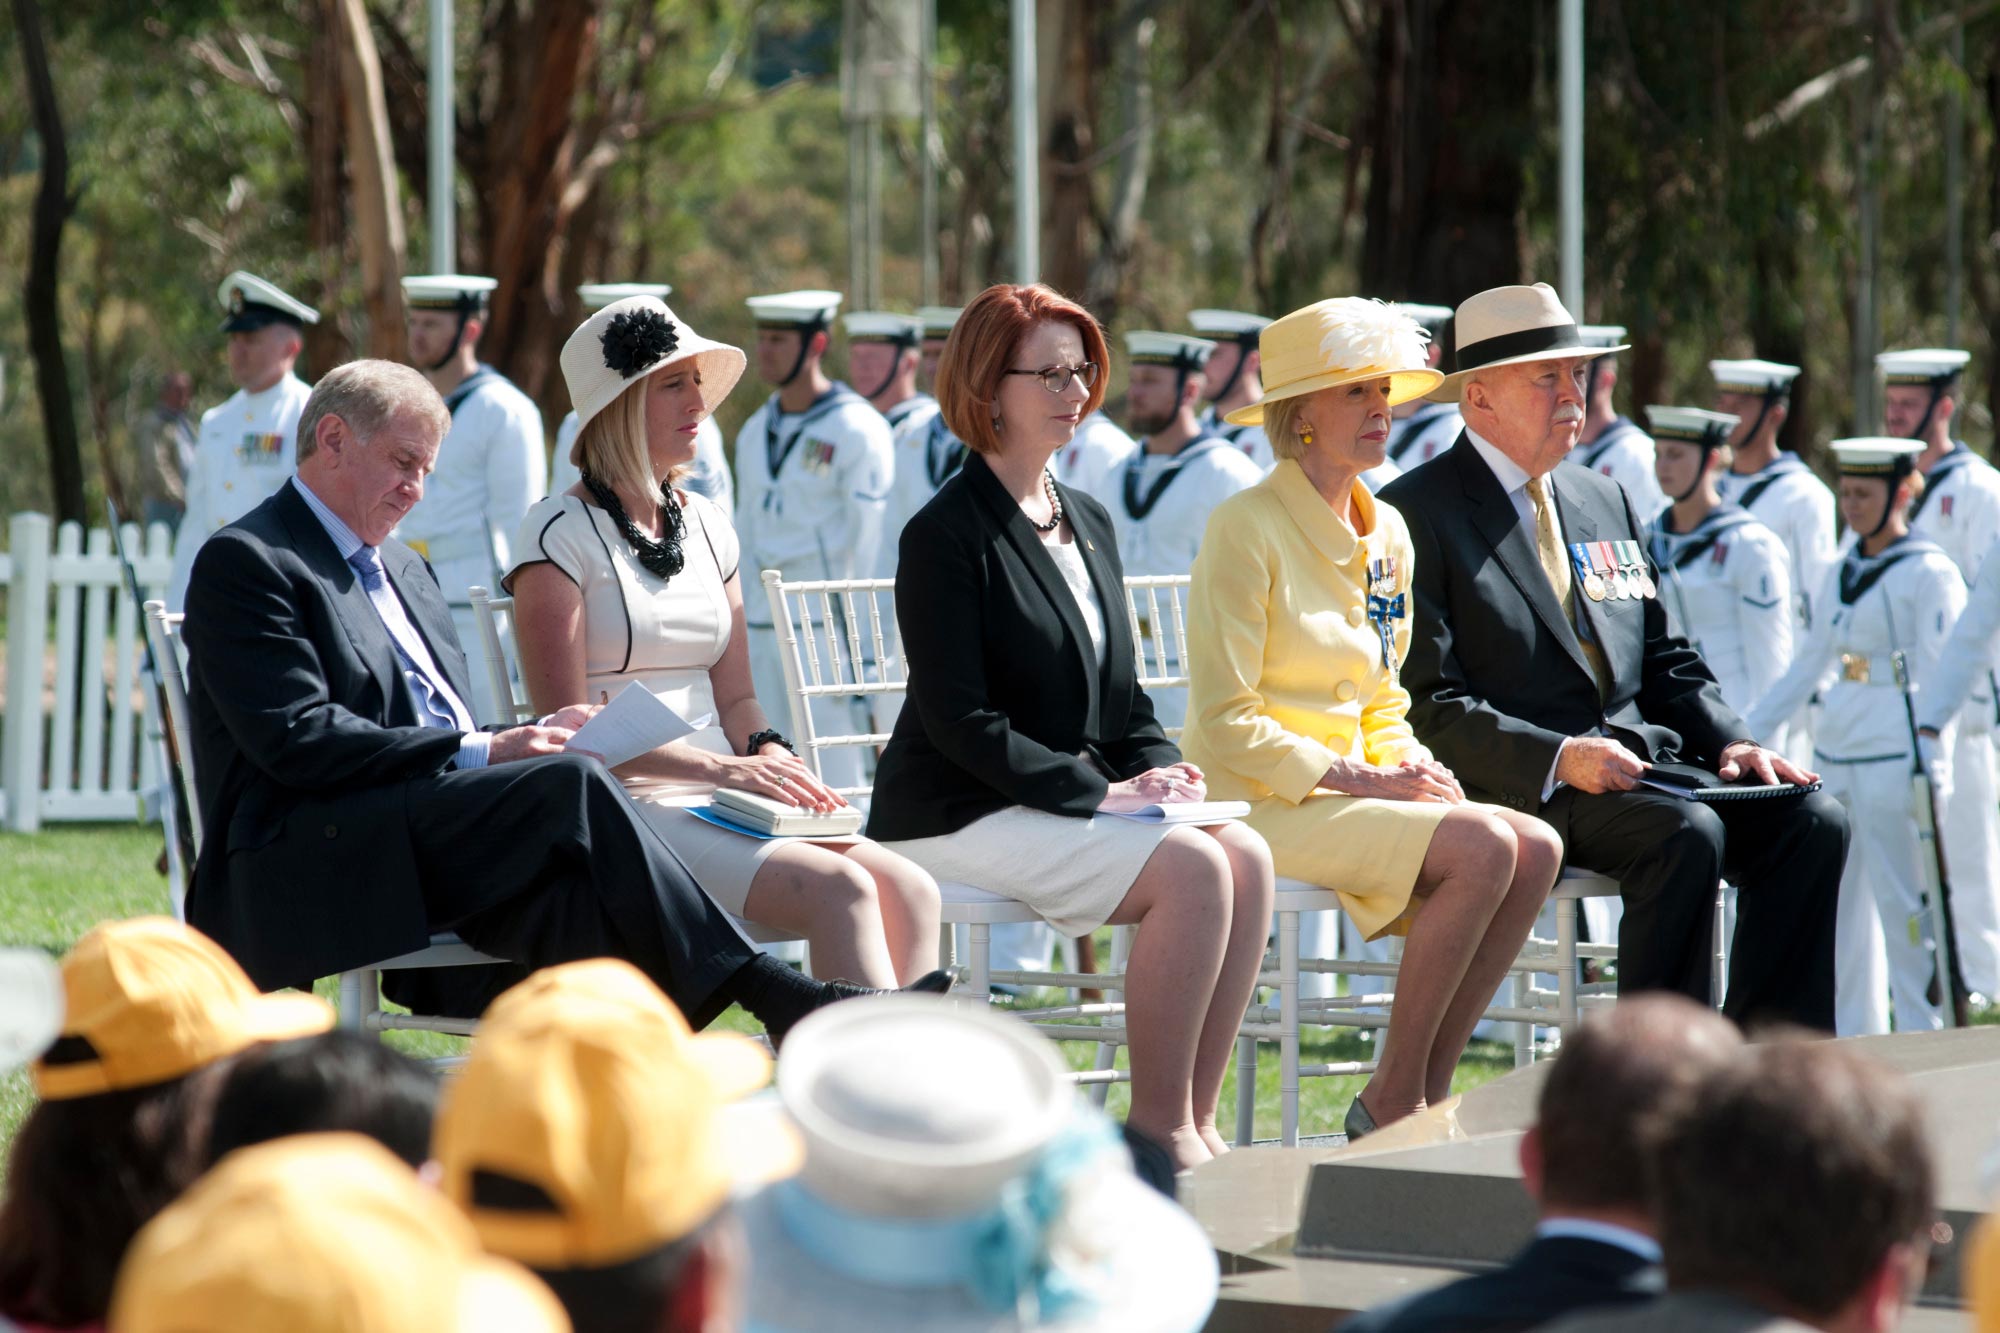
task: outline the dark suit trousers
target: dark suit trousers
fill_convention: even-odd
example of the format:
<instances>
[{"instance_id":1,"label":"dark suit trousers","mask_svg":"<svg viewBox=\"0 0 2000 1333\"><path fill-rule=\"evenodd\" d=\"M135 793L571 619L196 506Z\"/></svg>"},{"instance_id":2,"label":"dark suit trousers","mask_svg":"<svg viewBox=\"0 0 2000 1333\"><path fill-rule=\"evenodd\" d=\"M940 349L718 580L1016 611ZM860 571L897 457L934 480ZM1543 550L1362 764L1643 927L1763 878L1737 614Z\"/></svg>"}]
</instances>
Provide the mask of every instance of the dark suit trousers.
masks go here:
<instances>
[{"instance_id":1,"label":"dark suit trousers","mask_svg":"<svg viewBox=\"0 0 2000 1333\"><path fill-rule=\"evenodd\" d=\"M629 960L658 984L698 1029L728 1006L721 985L756 954L726 914L702 892L679 859L643 822L614 778L592 759L553 757L460 771L408 784L408 811L416 862L432 930L452 929L474 947L512 961L506 966L436 969L416 978L389 974L392 997L424 1012L475 1016L492 996L538 967L607 955Z\"/></svg>"},{"instance_id":2,"label":"dark suit trousers","mask_svg":"<svg viewBox=\"0 0 2000 1333\"><path fill-rule=\"evenodd\" d=\"M1738 888L1738 919L1731 952L1725 1013L1740 1024L1773 1019L1831 1031L1834 1014L1834 921L1848 841L1847 816L1836 799L1821 791L1802 798L1703 804L1645 790L1594 795L1564 787L1543 807L1543 815L1564 835L1569 863L1617 879L1625 909L1618 940L1620 991L1672 990L1710 1004L1714 895L1723 877Z\"/></svg>"}]
</instances>

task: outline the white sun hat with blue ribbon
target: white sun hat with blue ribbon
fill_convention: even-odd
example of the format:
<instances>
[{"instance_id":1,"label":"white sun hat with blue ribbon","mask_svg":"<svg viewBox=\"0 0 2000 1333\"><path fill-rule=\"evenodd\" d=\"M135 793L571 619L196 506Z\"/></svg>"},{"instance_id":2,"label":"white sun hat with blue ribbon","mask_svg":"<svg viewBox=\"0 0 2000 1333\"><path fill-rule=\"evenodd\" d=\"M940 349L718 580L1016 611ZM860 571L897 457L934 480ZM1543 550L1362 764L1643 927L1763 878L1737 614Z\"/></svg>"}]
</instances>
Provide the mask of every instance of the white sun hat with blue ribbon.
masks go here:
<instances>
[{"instance_id":1,"label":"white sun hat with blue ribbon","mask_svg":"<svg viewBox=\"0 0 2000 1333\"><path fill-rule=\"evenodd\" d=\"M740 1203L752 1263L747 1328L751 1333L877 1333L890 1328L962 1333L1197 1333L1215 1304L1220 1277L1213 1248L1194 1219L1134 1176L1126 1148L1110 1120L1078 1098L1053 1045L1019 1021L925 997L891 995L855 1000L814 1013L789 1034L778 1068L778 1090L807 1147L800 1175L767 1188Z\"/></svg>"}]
</instances>

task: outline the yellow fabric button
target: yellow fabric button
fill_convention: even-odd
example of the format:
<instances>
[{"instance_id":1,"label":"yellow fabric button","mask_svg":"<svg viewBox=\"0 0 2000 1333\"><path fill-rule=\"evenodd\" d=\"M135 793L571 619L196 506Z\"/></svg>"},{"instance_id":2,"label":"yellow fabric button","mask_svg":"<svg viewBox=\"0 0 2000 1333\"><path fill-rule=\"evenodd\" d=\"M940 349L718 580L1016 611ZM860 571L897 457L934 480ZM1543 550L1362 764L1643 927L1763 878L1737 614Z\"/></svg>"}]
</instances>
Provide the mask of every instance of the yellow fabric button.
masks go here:
<instances>
[{"instance_id":1,"label":"yellow fabric button","mask_svg":"<svg viewBox=\"0 0 2000 1333\"><path fill-rule=\"evenodd\" d=\"M1338 701L1343 703L1355 700L1357 693L1357 686L1352 680L1342 680L1336 685L1335 696Z\"/></svg>"},{"instance_id":2,"label":"yellow fabric button","mask_svg":"<svg viewBox=\"0 0 2000 1333\"><path fill-rule=\"evenodd\" d=\"M1349 608L1347 615L1350 625L1357 627L1361 626L1365 617L1364 609L1359 604Z\"/></svg>"}]
</instances>

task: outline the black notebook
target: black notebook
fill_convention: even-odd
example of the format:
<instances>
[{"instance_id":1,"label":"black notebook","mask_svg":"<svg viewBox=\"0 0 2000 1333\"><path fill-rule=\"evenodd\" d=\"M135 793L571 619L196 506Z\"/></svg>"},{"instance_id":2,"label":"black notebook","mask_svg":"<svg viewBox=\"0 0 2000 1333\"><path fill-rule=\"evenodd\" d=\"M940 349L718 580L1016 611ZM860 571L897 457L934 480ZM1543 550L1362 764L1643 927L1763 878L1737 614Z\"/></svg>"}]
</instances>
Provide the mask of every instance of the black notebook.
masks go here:
<instances>
[{"instance_id":1,"label":"black notebook","mask_svg":"<svg viewBox=\"0 0 2000 1333\"><path fill-rule=\"evenodd\" d=\"M1787 784L1765 785L1752 779L1726 783L1714 773L1690 765L1672 763L1651 765L1639 781L1639 787L1663 792L1684 799L1713 803L1748 800L1798 797L1819 790L1821 785L1818 781L1805 785Z\"/></svg>"}]
</instances>

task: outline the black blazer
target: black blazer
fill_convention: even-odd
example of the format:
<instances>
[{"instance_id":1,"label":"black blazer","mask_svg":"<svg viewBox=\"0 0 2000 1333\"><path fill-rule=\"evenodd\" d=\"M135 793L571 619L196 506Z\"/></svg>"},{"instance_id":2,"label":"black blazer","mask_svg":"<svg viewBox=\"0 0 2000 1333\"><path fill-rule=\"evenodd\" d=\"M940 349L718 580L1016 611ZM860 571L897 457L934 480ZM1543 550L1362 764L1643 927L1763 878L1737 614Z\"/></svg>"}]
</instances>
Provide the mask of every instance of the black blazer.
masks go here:
<instances>
[{"instance_id":1,"label":"black blazer","mask_svg":"<svg viewBox=\"0 0 2000 1333\"><path fill-rule=\"evenodd\" d=\"M1661 1288L1660 1271L1627 1248L1575 1237L1545 1237L1532 1242L1504 1268L1447 1284L1363 1313L1336 1325L1341 1333L1505 1333L1530 1329L1578 1310L1638 1304L1655 1298Z\"/></svg>"},{"instance_id":2,"label":"black blazer","mask_svg":"<svg viewBox=\"0 0 2000 1333\"><path fill-rule=\"evenodd\" d=\"M1405 516L1414 546L1412 637L1401 680L1412 697L1410 720L1419 738L1482 797L1532 813L1563 738L1606 731L1648 761L1682 760L1714 768L1722 748L1749 735L1741 719L1725 705L1712 675L1688 641L1671 633L1659 599L1593 602L1577 593L1578 603L1614 677L1609 700L1602 700L1578 638L1539 565L1531 525L1522 522L1493 472L1462 432L1454 447L1385 486L1380 498ZM1621 486L1587 469L1559 467L1549 478L1566 542L1635 540L1644 548L1645 532Z\"/></svg>"},{"instance_id":3,"label":"black blazer","mask_svg":"<svg viewBox=\"0 0 2000 1333\"><path fill-rule=\"evenodd\" d=\"M1107 661L1100 671L1074 597L1035 529L976 453L905 526L900 541L895 604L910 676L907 698L878 766L867 832L876 839L899 840L948 834L1006 806L1021 805L1059 815L1088 818L1103 799L1109 782L1180 761L1180 752L1163 734L1136 676L1134 647L1125 609L1121 567L1108 514L1093 498L1062 486L1057 489L1105 614Z\"/></svg>"},{"instance_id":4,"label":"black blazer","mask_svg":"<svg viewBox=\"0 0 2000 1333\"><path fill-rule=\"evenodd\" d=\"M430 935L409 830L404 783L445 772L459 750L459 732L419 727L392 641L358 580L302 497L288 484L242 519L207 538L194 563L186 601L192 747L205 836L187 901L188 920L231 952L261 987L310 986L315 978L426 946ZM466 663L439 588L422 558L393 539L379 548L386 573L448 682L462 699L471 699Z\"/></svg>"}]
</instances>

